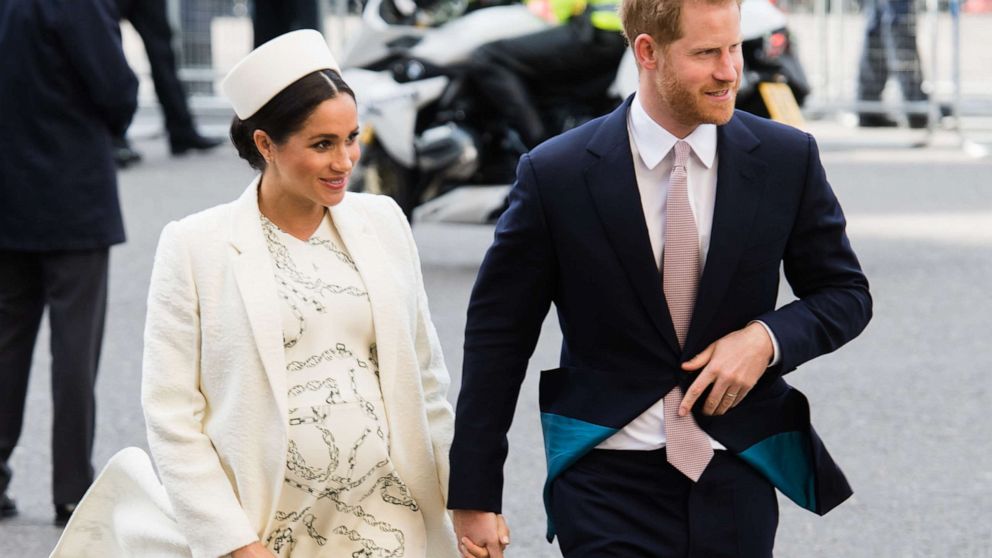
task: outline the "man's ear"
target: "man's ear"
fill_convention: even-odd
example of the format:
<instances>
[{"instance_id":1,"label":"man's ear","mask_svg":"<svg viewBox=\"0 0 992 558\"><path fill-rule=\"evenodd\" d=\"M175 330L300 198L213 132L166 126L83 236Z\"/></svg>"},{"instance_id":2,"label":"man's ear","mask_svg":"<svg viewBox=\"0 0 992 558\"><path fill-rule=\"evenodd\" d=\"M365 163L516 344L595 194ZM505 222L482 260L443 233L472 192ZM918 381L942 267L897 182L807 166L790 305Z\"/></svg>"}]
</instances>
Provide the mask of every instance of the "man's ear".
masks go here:
<instances>
[{"instance_id":1,"label":"man's ear","mask_svg":"<svg viewBox=\"0 0 992 558\"><path fill-rule=\"evenodd\" d=\"M656 70L658 65L657 60L661 48L650 35L643 33L636 37L633 43L633 50L636 61L639 67L650 70Z\"/></svg>"}]
</instances>

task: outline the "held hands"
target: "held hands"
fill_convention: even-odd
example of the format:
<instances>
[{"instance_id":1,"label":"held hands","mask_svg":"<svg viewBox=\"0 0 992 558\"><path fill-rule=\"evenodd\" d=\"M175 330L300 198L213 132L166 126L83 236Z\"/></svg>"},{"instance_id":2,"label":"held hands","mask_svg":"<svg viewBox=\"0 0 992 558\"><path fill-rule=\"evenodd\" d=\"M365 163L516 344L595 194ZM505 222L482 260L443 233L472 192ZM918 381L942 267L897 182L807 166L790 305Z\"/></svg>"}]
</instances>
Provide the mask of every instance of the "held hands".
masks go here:
<instances>
[{"instance_id":1,"label":"held hands","mask_svg":"<svg viewBox=\"0 0 992 558\"><path fill-rule=\"evenodd\" d=\"M454 526L462 558L504 558L503 552L510 542L509 529L502 515L489 512L474 510L453 510L453 517Z\"/></svg>"},{"instance_id":2,"label":"held hands","mask_svg":"<svg viewBox=\"0 0 992 558\"><path fill-rule=\"evenodd\" d=\"M456 533L459 540L459 550L464 558L503 558L503 551L510 542L509 529L502 515L486 512L470 510L454 510L454 521ZM257 541L232 552L230 558L276 558L261 542Z\"/></svg>"},{"instance_id":3,"label":"held hands","mask_svg":"<svg viewBox=\"0 0 992 558\"><path fill-rule=\"evenodd\" d=\"M735 331L717 340L692 359L682 364L683 371L692 372L699 371L699 375L689 388L678 410L679 416L686 416L707 387L713 383L712 389L703 406L703 415L722 415L742 401L767 368L774 351L771 339L763 326L758 323L752 323L742 329Z\"/></svg>"},{"instance_id":4,"label":"held hands","mask_svg":"<svg viewBox=\"0 0 992 558\"><path fill-rule=\"evenodd\" d=\"M257 541L246 546L240 548L231 553L231 558L275 558L274 554L264 547L261 542Z\"/></svg>"}]
</instances>

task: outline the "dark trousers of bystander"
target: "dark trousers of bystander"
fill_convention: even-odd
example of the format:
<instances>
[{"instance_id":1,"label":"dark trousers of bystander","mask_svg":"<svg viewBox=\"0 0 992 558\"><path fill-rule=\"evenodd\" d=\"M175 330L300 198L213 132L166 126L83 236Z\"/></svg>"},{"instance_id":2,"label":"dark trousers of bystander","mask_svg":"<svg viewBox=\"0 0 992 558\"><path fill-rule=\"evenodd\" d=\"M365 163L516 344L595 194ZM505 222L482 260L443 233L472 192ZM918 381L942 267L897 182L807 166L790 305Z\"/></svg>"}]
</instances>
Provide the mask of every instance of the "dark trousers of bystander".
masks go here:
<instances>
[{"instance_id":1,"label":"dark trousers of bystander","mask_svg":"<svg viewBox=\"0 0 992 558\"><path fill-rule=\"evenodd\" d=\"M94 470L91 463L95 426L95 384L104 328L107 298L109 249L36 252L0 251L0 494L6 493L12 474L8 461L21 435L32 355L43 313L47 306L51 331L52 447L53 502L56 506L77 503L92 482Z\"/></svg>"},{"instance_id":2,"label":"dark trousers of bystander","mask_svg":"<svg viewBox=\"0 0 992 558\"><path fill-rule=\"evenodd\" d=\"M552 485L551 516L557 531L560 547L565 558L663 558L706 557L771 558L778 521L778 506L774 487L754 469L726 451L717 451L697 483L692 482L668 463L664 449L653 451L593 450L560 475Z\"/></svg>"},{"instance_id":3,"label":"dark trousers of bystander","mask_svg":"<svg viewBox=\"0 0 992 558\"><path fill-rule=\"evenodd\" d=\"M859 67L859 99L879 100L890 75L897 78L904 98L908 101L926 100L927 96L922 90L922 71L916 41L916 15L911 0L873 0L867 5L865 40Z\"/></svg>"},{"instance_id":4,"label":"dark trousers of bystander","mask_svg":"<svg viewBox=\"0 0 992 558\"><path fill-rule=\"evenodd\" d=\"M181 143L197 136L183 86L178 77L176 57L173 49L172 38L173 34L169 23L165 0L119 0L118 5L121 12L120 16L129 21L141 37L149 60L155 92L163 111L167 131L172 141Z\"/></svg>"},{"instance_id":5,"label":"dark trousers of bystander","mask_svg":"<svg viewBox=\"0 0 992 558\"><path fill-rule=\"evenodd\" d=\"M316 0L255 0L253 4L252 20L253 24L254 46L257 47L272 39L288 32L303 29L312 29L321 30Z\"/></svg>"},{"instance_id":6,"label":"dark trousers of bystander","mask_svg":"<svg viewBox=\"0 0 992 558\"><path fill-rule=\"evenodd\" d=\"M866 25L858 76L858 99L866 101L879 101L889 77L897 78L904 100L911 102L928 100L928 96L922 89L923 76L916 40L916 23L915 4L913 0L870 0L866 5ZM861 111L861 126L879 126L894 125L881 111ZM926 114L912 113L908 116L910 125L918 128L927 125Z\"/></svg>"}]
</instances>

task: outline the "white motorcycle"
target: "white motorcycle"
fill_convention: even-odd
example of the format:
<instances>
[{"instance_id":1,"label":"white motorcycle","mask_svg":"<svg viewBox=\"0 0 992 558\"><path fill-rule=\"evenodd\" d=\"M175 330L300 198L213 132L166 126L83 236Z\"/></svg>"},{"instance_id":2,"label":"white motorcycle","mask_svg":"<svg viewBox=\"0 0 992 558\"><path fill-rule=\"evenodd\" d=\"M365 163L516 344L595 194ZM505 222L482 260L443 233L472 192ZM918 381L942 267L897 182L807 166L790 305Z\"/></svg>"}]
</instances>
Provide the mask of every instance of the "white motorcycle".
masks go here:
<instances>
[{"instance_id":1,"label":"white motorcycle","mask_svg":"<svg viewBox=\"0 0 992 558\"><path fill-rule=\"evenodd\" d=\"M470 78L469 58L474 49L489 42L534 33L550 25L521 4L484 7L459 15L465 4L444 4L456 16L437 26L418 25L411 0L370 0L363 9L361 26L347 46L341 60L344 78L358 95L363 149L362 158L352 177L352 189L391 195L410 219L437 221L484 223L493 221L505 206L505 197L513 180L517 159L526 150L514 132L494 114ZM560 133L610 111L637 87L637 71L629 49L616 71L600 76L582 76L582 83L551 84L534 95L547 129ZM782 78L770 54L791 55L783 14L766 0L745 0L742 11L746 71L737 105L751 101L757 81L790 81ZM747 71L748 59L762 64L759 71ZM772 40L775 51L768 50Z\"/></svg>"}]
</instances>

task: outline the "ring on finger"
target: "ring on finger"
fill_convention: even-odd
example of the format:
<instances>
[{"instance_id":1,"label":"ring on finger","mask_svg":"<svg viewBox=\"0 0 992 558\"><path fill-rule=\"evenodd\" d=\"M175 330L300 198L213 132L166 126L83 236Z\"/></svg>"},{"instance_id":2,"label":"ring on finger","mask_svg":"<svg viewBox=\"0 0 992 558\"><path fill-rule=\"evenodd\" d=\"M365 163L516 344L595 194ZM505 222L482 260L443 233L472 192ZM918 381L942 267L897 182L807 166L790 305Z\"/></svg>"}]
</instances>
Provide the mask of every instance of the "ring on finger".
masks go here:
<instances>
[{"instance_id":1,"label":"ring on finger","mask_svg":"<svg viewBox=\"0 0 992 558\"><path fill-rule=\"evenodd\" d=\"M726 398L733 399L737 397L739 395L736 393L730 393L728 392L724 394Z\"/></svg>"}]
</instances>

